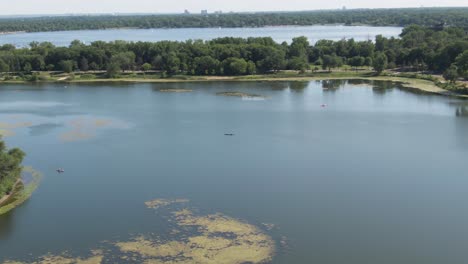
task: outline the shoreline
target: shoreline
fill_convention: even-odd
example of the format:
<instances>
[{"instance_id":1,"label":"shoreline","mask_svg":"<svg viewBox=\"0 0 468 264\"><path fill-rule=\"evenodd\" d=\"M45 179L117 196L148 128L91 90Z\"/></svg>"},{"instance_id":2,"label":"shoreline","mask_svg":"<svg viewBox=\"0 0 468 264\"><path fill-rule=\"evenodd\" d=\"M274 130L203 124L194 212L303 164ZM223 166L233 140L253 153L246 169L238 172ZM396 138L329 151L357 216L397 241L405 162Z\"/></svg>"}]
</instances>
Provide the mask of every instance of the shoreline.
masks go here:
<instances>
[{"instance_id":1,"label":"shoreline","mask_svg":"<svg viewBox=\"0 0 468 264\"><path fill-rule=\"evenodd\" d=\"M118 27L100 28L78 29L49 30L41 31L0 31L0 36L2 35L38 33L63 32L86 31L98 31L133 30L160 30L183 29L224 29L255 29L266 28L264 29L273 28L295 28L314 27L318 26L327 27L362 27L385 28L399 28L403 29L404 27L395 24L383 25L377 25L371 24L359 23L348 25L345 23L314 23L316 24L298 25L291 24L277 25L273 25L251 26L241 26L219 27L215 26L209 27Z\"/></svg>"},{"instance_id":2,"label":"shoreline","mask_svg":"<svg viewBox=\"0 0 468 264\"><path fill-rule=\"evenodd\" d=\"M23 167L22 172L22 176L15 185L15 189L18 191L12 191L12 193L5 198L5 196L1 198L0 207L0 215L6 214L15 208L21 205L29 199L38 186L42 176L39 172L35 171L32 167ZM21 183L22 185L20 189L18 187Z\"/></svg>"},{"instance_id":3,"label":"shoreline","mask_svg":"<svg viewBox=\"0 0 468 264\"><path fill-rule=\"evenodd\" d=\"M231 76L194 76L163 78L151 78L129 77L102 79L81 79L67 80L63 77L58 79L53 79L45 81L32 82L24 81L0 81L0 89L3 84L43 84L52 83L75 84L92 84L115 83L178 83L201 82L265 82L288 81L312 81L335 80L358 80L381 81L388 81L397 83L401 85L405 88L438 95L468 99L468 95L460 94L438 87L434 82L427 80L413 78L393 76L367 76L360 74L351 73L345 74L341 72L335 73L329 75L307 76L296 75L292 76L282 75L278 76L270 75Z\"/></svg>"},{"instance_id":4,"label":"shoreline","mask_svg":"<svg viewBox=\"0 0 468 264\"><path fill-rule=\"evenodd\" d=\"M0 35L9 35L14 34L27 33L27 31L2 31L1 30Z\"/></svg>"},{"instance_id":5,"label":"shoreline","mask_svg":"<svg viewBox=\"0 0 468 264\"><path fill-rule=\"evenodd\" d=\"M15 192L14 191L21 182L22 184L22 180L20 179L18 179L15 183L12 188L12 192L11 193L0 198L0 209L3 205L3 203L4 203L14 196L17 193Z\"/></svg>"}]
</instances>

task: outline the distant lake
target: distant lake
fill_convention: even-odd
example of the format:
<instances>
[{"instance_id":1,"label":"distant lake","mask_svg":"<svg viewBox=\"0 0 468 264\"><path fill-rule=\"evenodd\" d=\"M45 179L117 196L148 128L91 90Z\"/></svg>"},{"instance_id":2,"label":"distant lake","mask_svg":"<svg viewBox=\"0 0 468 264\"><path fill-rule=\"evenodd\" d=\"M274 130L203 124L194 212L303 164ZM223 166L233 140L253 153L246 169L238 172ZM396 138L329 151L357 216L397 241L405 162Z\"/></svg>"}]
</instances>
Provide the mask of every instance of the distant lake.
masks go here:
<instances>
[{"instance_id":1,"label":"distant lake","mask_svg":"<svg viewBox=\"0 0 468 264\"><path fill-rule=\"evenodd\" d=\"M137 263L104 241L122 241L141 236L162 235L161 241L173 240L180 233L166 209L147 209L145 202L157 198L191 200L181 206L201 215L220 213L256 227L275 241L273 263L380 264L416 264L465 263L468 258L468 185L467 168L468 146L468 102L452 98L415 93L388 82L341 81L286 82L234 82L143 84L41 84L2 85L0 89L0 128L12 130L12 135L5 138L8 145L21 147L27 154L25 163L43 173L43 180L31 199L11 213L0 217L0 262L9 259L31 261L48 253L56 255L67 251L72 256L85 258L92 249L102 249L113 256L103 263ZM244 93L244 97L227 96L219 92ZM56 173L56 168L64 168L65 174Z\"/></svg>"},{"instance_id":2,"label":"distant lake","mask_svg":"<svg viewBox=\"0 0 468 264\"><path fill-rule=\"evenodd\" d=\"M183 41L191 39L197 39L208 40L220 37L240 37L244 38L251 37L271 37L276 41L280 43L284 41L290 42L294 37L305 36L313 43L320 39L337 40L345 38L353 38L356 40L374 40L375 36L380 34L386 37L398 37L402 30L400 27L380 27L331 25L327 26L294 26L274 27L252 28L192 28L168 29L122 29L100 30L66 31L53 32L21 33L0 35L0 44L13 44L19 47L23 47L34 41L42 42L47 41L51 42L58 46L68 46L72 40L80 40L86 43L100 40L105 41L123 40L130 41L145 41L154 42L164 40L179 41Z\"/></svg>"}]
</instances>

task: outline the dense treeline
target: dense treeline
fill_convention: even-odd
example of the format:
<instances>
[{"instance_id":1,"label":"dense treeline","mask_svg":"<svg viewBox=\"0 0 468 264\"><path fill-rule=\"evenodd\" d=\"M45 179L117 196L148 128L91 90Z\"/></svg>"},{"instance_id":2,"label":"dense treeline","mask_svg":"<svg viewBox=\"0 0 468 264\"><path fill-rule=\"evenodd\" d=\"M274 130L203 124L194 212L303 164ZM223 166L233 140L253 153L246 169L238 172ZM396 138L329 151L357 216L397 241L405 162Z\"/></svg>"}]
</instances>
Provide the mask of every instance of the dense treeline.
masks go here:
<instances>
[{"instance_id":1,"label":"dense treeline","mask_svg":"<svg viewBox=\"0 0 468 264\"><path fill-rule=\"evenodd\" d=\"M62 71L66 72L81 71L107 71L108 77L114 77L122 71L149 70L159 71L163 74L218 75L244 75L258 73L267 73L283 70L295 70L304 71L317 68L330 69L346 64L356 67L371 66L379 73L387 68L403 67L420 71L446 72L465 76L468 68L468 39L466 31L459 28L431 29L418 26L409 26L402 31L401 38L386 38L378 35L375 41L365 41L357 42L352 39L339 41L321 40L311 46L306 37L294 38L291 43L276 43L270 37L258 38L220 38L209 41L191 40L183 42L168 41L154 42L126 42L122 41L108 42L97 41L87 45L75 40L69 47L56 47L50 43L31 43L29 48L18 49L11 45L0 46L0 72Z\"/></svg>"},{"instance_id":2,"label":"dense treeline","mask_svg":"<svg viewBox=\"0 0 468 264\"><path fill-rule=\"evenodd\" d=\"M222 14L194 15L190 14L182 15L127 15L113 16L109 15L97 16L75 16L53 17L19 18L0 18L0 32L25 31L29 32L90 29L101 29L131 27L136 28L165 28L212 27L256 27L284 25L300 25L333 24L337 23L350 25L357 24L362 24L378 26L405 26L413 24L424 26L433 26L445 23L450 26L467 27L468 23L468 8L408 8L404 9L365 9L343 10L332 10L293 12L230 13Z\"/></svg>"},{"instance_id":3,"label":"dense treeline","mask_svg":"<svg viewBox=\"0 0 468 264\"><path fill-rule=\"evenodd\" d=\"M5 195L10 193L15 184L20 177L22 167L21 163L25 155L21 150L16 148L8 150L5 145L4 141L0 140L0 199Z\"/></svg>"}]
</instances>

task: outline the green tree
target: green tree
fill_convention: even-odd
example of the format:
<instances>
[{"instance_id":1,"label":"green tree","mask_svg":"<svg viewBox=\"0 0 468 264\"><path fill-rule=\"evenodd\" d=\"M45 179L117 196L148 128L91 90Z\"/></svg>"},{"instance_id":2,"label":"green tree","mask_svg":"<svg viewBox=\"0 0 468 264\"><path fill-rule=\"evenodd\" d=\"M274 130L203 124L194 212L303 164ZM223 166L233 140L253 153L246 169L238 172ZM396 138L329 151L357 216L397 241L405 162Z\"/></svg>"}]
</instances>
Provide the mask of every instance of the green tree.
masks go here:
<instances>
[{"instance_id":1,"label":"green tree","mask_svg":"<svg viewBox=\"0 0 468 264\"><path fill-rule=\"evenodd\" d=\"M285 53L284 51L277 48L271 47L266 47L263 54L264 58L258 61L257 62L257 68L264 72L274 71L275 72L285 68L286 62Z\"/></svg>"},{"instance_id":2,"label":"green tree","mask_svg":"<svg viewBox=\"0 0 468 264\"><path fill-rule=\"evenodd\" d=\"M106 76L109 78L115 78L119 75L117 74L123 69L121 69L119 64L114 62L110 62L107 66L106 72Z\"/></svg>"},{"instance_id":3,"label":"green tree","mask_svg":"<svg viewBox=\"0 0 468 264\"><path fill-rule=\"evenodd\" d=\"M169 75L174 74L180 71L180 67L181 63L180 59L178 57L175 52L170 52L170 53L163 57L164 61L164 65L163 70L165 70Z\"/></svg>"},{"instance_id":4,"label":"green tree","mask_svg":"<svg viewBox=\"0 0 468 264\"><path fill-rule=\"evenodd\" d=\"M83 56L80 60L79 67L81 71L85 71L85 72L89 70L89 66L88 59L87 59L84 57Z\"/></svg>"},{"instance_id":5,"label":"green tree","mask_svg":"<svg viewBox=\"0 0 468 264\"><path fill-rule=\"evenodd\" d=\"M358 66L359 68L365 64L365 58L360 56L357 56L353 57L348 60L348 64L353 67L354 67L356 71Z\"/></svg>"},{"instance_id":6,"label":"green tree","mask_svg":"<svg viewBox=\"0 0 468 264\"><path fill-rule=\"evenodd\" d=\"M242 75L246 74L247 70L248 64L244 59L238 58L228 58L222 62L223 69L225 75Z\"/></svg>"},{"instance_id":7,"label":"green tree","mask_svg":"<svg viewBox=\"0 0 468 264\"><path fill-rule=\"evenodd\" d=\"M458 77L458 69L456 65L452 64L443 74L444 79L452 83L456 83L455 82Z\"/></svg>"},{"instance_id":8,"label":"green tree","mask_svg":"<svg viewBox=\"0 0 468 264\"><path fill-rule=\"evenodd\" d=\"M377 74L381 74L386 68L388 63L387 56L386 57L385 53L379 52L377 52L374 57L372 66L377 73Z\"/></svg>"},{"instance_id":9,"label":"green tree","mask_svg":"<svg viewBox=\"0 0 468 264\"><path fill-rule=\"evenodd\" d=\"M310 45L308 40L306 37L302 36L301 37L293 38L292 42L289 49L289 56L292 57L297 57L306 59L307 64L308 62L308 56L307 51Z\"/></svg>"},{"instance_id":10,"label":"green tree","mask_svg":"<svg viewBox=\"0 0 468 264\"><path fill-rule=\"evenodd\" d=\"M45 64L44 57L41 55L36 55L31 57L30 61L32 69L35 70L40 71L45 69Z\"/></svg>"},{"instance_id":11,"label":"green tree","mask_svg":"<svg viewBox=\"0 0 468 264\"><path fill-rule=\"evenodd\" d=\"M30 63L28 61L23 67L23 71L25 72L29 72L28 73L32 71L32 67Z\"/></svg>"},{"instance_id":12,"label":"green tree","mask_svg":"<svg viewBox=\"0 0 468 264\"><path fill-rule=\"evenodd\" d=\"M381 35L377 35L376 37L375 46L376 51L383 52L386 48L387 43L387 39L385 38Z\"/></svg>"},{"instance_id":13,"label":"green tree","mask_svg":"<svg viewBox=\"0 0 468 264\"><path fill-rule=\"evenodd\" d=\"M102 68L95 62L92 62L90 63L89 64L89 70L98 70Z\"/></svg>"},{"instance_id":14,"label":"green tree","mask_svg":"<svg viewBox=\"0 0 468 264\"><path fill-rule=\"evenodd\" d=\"M60 61L59 65L61 70L66 73L69 73L73 72L74 68L74 61L70 60L62 60L64 61Z\"/></svg>"},{"instance_id":15,"label":"green tree","mask_svg":"<svg viewBox=\"0 0 468 264\"><path fill-rule=\"evenodd\" d=\"M458 73L465 78L468 78L468 50L466 50L456 58L455 63L458 69Z\"/></svg>"},{"instance_id":16,"label":"green tree","mask_svg":"<svg viewBox=\"0 0 468 264\"><path fill-rule=\"evenodd\" d=\"M324 55L322 58L322 67L325 71L327 68L330 73L332 68L340 67L343 65L343 61L342 58L335 55Z\"/></svg>"},{"instance_id":17,"label":"green tree","mask_svg":"<svg viewBox=\"0 0 468 264\"><path fill-rule=\"evenodd\" d=\"M145 72L149 71L150 69L151 71L152 65L148 63L144 63L142 66L142 70Z\"/></svg>"},{"instance_id":18,"label":"green tree","mask_svg":"<svg viewBox=\"0 0 468 264\"><path fill-rule=\"evenodd\" d=\"M252 75L256 73L256 66L254 62L250 61L248 61L246 70L246 74L248 75Z\"/></svg>"},{"instance_id":19,"label":"green tree","mask_svg":"<svg viewBox=\"0 0 468 264\"><path fill-rule=\"evenodd\" d=\"M10 194L14 186L19 179L21 175L21 170L22 168L21 163L25 155L25 153L19 149L16 148L8 150L4 142L0 136L0 199L5 195Z\"/></svg>"},{"instance_id":20,"label":"green tree","mask_svg":"<svg viewBox=\"0 0 468 264\"><path fill-rule=\"evenodd\" d=\"M365 60L364 65L367 66L372 66L373 62L372 57L365 57Z\"/></svg>"},{"instance_id":21,"label":"green tree","mask_svg":"<svg viewBox=\"0 0 468 264\"><path fill-rule=\"evenodd\" d=\"M123 52L116 54L111 57L110 63L118 65L118 66L122 71L129 70L133 70L133 69L135 62L135 54L131 51L126 51L128 52Z\"/></svg>"},{"instance_id":22,"label":"green tree","mask_svg":"<svg viewBox=\"0 0 468 264\"><path fill-rule=\"evenodd\" d=\"M6 63L1 59L0 60L0 72L9 72L9 65Z\"/></svg>"},{"instance_id":23,"label":"green tree","mask_svg":"<svg viewBox=\"0 0 468 264\"><path fill-rule=\"evenodd\" d=\"M215 59L210 56L203 56L201 57L197 57L194 59L193 66L193 70L196 75L208 75L212 73L214 71L218 71L219 66L220 62L216 59Z\"/></svg>"},{"instance_id":24,"label":"green tree","mask_svg":"<svg viewBox=\"0 0 468 264\"><path fill-rule=\"evenodd\" d=\"M293 57L289 60L288 64L288 68L291 70L297 70L301 72L305 72L308 68L309 70L309 65L305 57Z\"/></svg>"},{"instance_id":25,"label":"green tree","mask_svg":"<svg viewBox=\"0 0 468 264\"><path fill-rule=\"evenodd\" d=\"M157 70L163 70L164 64L163 57L160 55L158 55L154 57L151 64L152 64L152 67Z\"/></svg>"}]
</instances>

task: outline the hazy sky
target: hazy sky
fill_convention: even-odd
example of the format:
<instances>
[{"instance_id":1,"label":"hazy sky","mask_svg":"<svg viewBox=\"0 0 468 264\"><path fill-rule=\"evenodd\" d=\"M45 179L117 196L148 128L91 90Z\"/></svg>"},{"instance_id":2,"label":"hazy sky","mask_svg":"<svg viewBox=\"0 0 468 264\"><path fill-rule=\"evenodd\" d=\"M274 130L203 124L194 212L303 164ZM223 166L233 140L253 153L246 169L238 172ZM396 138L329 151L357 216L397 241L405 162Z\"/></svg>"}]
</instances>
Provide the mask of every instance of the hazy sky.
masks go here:
<instances>
[{"instance_id":1,"label":"hazy sky","mask_svg":"<svg viewBox=\"0 0 468 264\"><path fill-rule=\"evenodd\" d=\"M427 7L438 6L468 6L468 0L393 0L389 1L367 0L282 0L211 0L40 0L15 0L11 1L5 0L0 0L2 7L0 10L0 15L29 14L52 14L75 13L111 13L115 12L126 13L152 13L183 12L185 8L197 14L201 9L231 11L255 11L300 10L333 9L345 6L348 8L371 8L394 7L418 7L423 6Z\"/></svg>"}]
</instances>

